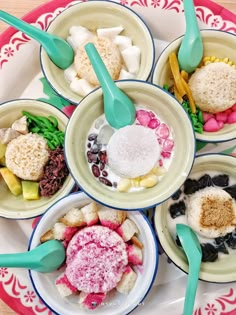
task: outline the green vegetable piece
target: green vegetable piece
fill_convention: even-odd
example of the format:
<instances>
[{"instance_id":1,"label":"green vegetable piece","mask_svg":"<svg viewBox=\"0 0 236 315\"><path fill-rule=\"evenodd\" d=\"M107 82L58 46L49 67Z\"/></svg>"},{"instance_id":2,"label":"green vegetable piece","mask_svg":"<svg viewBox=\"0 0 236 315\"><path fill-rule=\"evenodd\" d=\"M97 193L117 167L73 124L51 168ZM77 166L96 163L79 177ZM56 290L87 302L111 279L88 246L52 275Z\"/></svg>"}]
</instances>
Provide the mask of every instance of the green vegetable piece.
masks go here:
<instances>
[{"instance_id":1,"label":"green vegetable piece","mask_svg":"<svg viewBox=\"0 0 236 315\"><path fill-rule=\"evenodd\" d=\"M47 117L50 119L48 120L51 120L55 128L59 127L58 126L58 120L56 119L57 118L51 115Z\"/></svg>"},{"instance_id":2,"label":"green vegetable piece","mask_svg":"<svg viewBox=\"0 0 236 315\"><path fill-rule=\"evenodd\" d=\"M169 91L169 85L168 84L164 84L163 88L165 89L163 90Z\"/></svg>"},{"instance_id":3,"label":"green vegetable piece","mask_svg":"<svg viewBox=\"0 0 236 315\"><path fill-rule=\"evenodd\" d=\"M36 200L40 198L39 193L39 183L37 182L22 180L22 186L23 198L26 200Z\"/></svg>"}]
</instances>

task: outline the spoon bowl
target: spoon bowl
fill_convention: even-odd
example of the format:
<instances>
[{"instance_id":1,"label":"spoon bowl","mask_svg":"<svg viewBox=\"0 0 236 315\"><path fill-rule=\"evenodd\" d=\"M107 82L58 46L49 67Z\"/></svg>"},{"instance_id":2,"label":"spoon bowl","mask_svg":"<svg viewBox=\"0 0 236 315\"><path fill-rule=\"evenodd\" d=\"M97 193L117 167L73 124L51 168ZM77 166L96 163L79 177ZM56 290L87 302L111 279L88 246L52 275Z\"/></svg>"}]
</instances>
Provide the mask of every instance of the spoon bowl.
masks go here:
<instances>
[{"instance_id":1,"label":"spoon bowl","mask_svg":"<svg viewBox=\"0 0 236 315\"><path fill-rule=\"evenodd\" d=\"M93 43L89 43L85 45L85 49L88 56L95 72L99 82L103 91L104 103L104 108L105 116L109 124L113 127L118 129L127 125L130 125L134 123L136 113L135 106L129 97L116 86L104 64L96 48Z\"/></svg>"},{"instance_id":2,"label":"spoon bowl","mask_svg":"<svg viewBox=\"0 0 236 315\"><path fill-rule=\"evenodd\" d=\"M188 280L185 298L184 307L184 315L189 315L193 313L194 303L197 288L198 280L201 264L202 254L202 250L198 239L194 231L188 226L184 224L177 224L176 227L177 234L188 260L189 266L189 271Z\"/></svg>"},{"instance_id":3,"label":"spoon bowl","mask_svg":"<svg viewBox=\"0 0 236 315\"><path fill-rule=\"evenodd\" d=\"M46 242L27 252L20 253L6 254L0 254L0 267L10 267L25 268L45 273L47 272L51 272L55 270L61 266L65 259L65 249L61 242L54 240L50 240Z\"/></svg>"},{"instance_id":4,"label":"spoon bowl","mask_svg":"<svg viewBox=\"0 0 236 315\"><path fill-rule=\"evenodd\" d=\"M66 69L68 67L73 63L74 57L74 52L72 48L68 43L68 42L61 38L52 34L43 31L27 23L22 20L15 17L1 10L0 11L0 19L10 25L26 34L30 37L34 39L41 44L44 49L53 63L58 67L62 69Z\"/></svg>"},{"instance_id":5,"label":"spoon bowl","mask_svg":"<svg viewBox=\"0 0 236 315\"><path fill-rule=\"evenodd\" d=\"M183 0L184 8L184 12L186 24L186 30L178 52L178 61L181 69L189 73L193 72L197 67L201 61L203 54L203 45L201 36L196 16L194 7L193 0Z\"/></svg>"}]
</instances>

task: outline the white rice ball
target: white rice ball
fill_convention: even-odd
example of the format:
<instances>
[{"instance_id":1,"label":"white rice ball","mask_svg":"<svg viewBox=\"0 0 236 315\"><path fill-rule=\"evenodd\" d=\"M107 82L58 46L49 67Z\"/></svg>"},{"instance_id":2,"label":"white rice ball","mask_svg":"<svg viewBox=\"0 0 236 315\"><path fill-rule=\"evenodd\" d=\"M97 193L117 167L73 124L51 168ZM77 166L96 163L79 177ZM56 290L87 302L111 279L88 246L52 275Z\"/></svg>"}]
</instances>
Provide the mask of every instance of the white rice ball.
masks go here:
<instances>
[{"instance_id":1,"label":"white rice ball","mask_svg":"<svg viewBox=\"0 0 236 315\"><path fill-rule=\"evenodd\" d=\"M208 238L214 238L218 237L223 236L234 231L236 223L236 204L233 198L225 191L221 188L213 187L208 187L204 189L199 191L198 191L191 196L187 205L187 219L188 223L192 229L196 231L198 234Z\"/></svg>"}]
</instances>

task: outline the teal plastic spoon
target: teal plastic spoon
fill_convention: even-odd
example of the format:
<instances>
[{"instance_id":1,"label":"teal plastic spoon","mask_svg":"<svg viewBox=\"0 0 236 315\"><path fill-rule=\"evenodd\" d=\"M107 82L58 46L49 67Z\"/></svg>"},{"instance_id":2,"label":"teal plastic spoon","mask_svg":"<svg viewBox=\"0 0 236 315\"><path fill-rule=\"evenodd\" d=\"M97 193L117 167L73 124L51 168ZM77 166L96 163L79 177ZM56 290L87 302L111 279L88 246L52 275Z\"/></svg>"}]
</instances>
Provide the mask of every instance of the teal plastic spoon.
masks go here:
<instances>
[{"instance_id":1,"label":"teal plastic spoon","mask_svg":"<svg viewBox=\"0 0 236 315\"><path fill-rule=\"evenodd\" d=\"M0 254L0 267L11 267L24 268L31 269L36 271L45 273L47 272L51 272L55 270L61 266L65 259L65 249L61 242L54 240L50 240L46 242L27 252L20 253L6 254Z\"/></svg>"},{"instance_id":2,"label":"teal plastic spoon","mask_svg":"<svg viewBox=\"0 0 236 315\"><path fill-rule=\"evenodd\" d=\"M183 315L189 315L193 314L194 303L196 294L199 275L201 264L202 254L202 250L198 239L194 231L188 226L184 224L177 224L176 227L177 234L184 250L188 260L189 265L189 269L187 287L185 297L184 307L184 311Z\"/></svg>"},{"instance_id":3,"label":"teal plastic spoon","mask_svg":"<svg viewBox=\"0 0 236 315\"><path fill-rule=\"evenodd\" d=\"M74 52L71 46L63 39L57 36L50 34L39 29L27 23L22 20L15 17L1 10L0 11L0 19L10 25L26 34L30 37L34 39L41 44L44 49L49 57L55 65L62 69L66 69L68 67L73 63L74 57Z\"/></svg>"},{"instance_id":4,"label":"teal plastic spoon","mask_svg":"<svg viewBox=\"0 0 236 315\"><path fill-rule=\"evenodd\" d=\"M135 106L129 97L117 87L110 75L98 52L96 48L93 43L89 43L85 45L85 49L88 56L93 67L95 73L101 86L103 91L104 101L104 110L105 116L109 124L113 127L118 129L127 125L131 125L135 120L136 113Z\"/></svg>"},{"instance_id":5,"label":"teal plastic spoon","mask_svg":"<svg viewBox=\"0 0 236 315\"><path fill-rule=\"evenodd\" d=\"M181 69L189 73L193 72L199 64L203 56L203 44L196 16L195 11L193 0L183 0L186 25L186 30L178 52L178 58L179 64Z\"/></svg>"}]
</instances>

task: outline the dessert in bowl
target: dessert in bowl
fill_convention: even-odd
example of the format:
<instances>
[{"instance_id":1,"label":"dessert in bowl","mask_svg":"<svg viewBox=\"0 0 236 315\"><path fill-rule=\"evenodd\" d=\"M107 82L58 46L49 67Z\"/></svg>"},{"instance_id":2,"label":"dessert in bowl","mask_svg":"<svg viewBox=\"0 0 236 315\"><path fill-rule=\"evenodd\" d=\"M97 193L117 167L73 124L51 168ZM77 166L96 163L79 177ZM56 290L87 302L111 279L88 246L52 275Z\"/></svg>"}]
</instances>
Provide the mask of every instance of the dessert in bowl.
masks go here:
<instances>
[{"instance_id":1,"label":"dessert in bowl","mask_svg":"<svg viewBox=\"0 0 236 315\"><path fill-rule=\"evenodd\" d=\"M148 208L162 202L170 197L184 181L191 169L195 153L195 139L191 123L186 113L177 101L168 93L159 87L146 82L133 80L131 81L116 81L117 86L131 98L136 107L136 118L134 124L118 129L112 128L107 122L104 114L103 97L101 88L94 91L84 98L73 113L67 126L65 140L66 161L70 172L81 189L98 202L113 208L130 210ZM183 145L185 150L185 156L182 155Z\"/></svg>"},{"instance_id":2,"label":"dessert in bowl","mask_svg":"<svg viewBox=\"0 0 236 315\"><path fill-rule=\"evenodd\" d=\"M202 280L221 283L235 281L236 275L234 264L236 252L236 232L235 228L236 216L236 184L235 157L219 154L206 154L197 156L192 170L188 178L180 189L167 201L155 209L155 225L160 243L169 258L183 271L188 272L188 264L187 259L176 235L176 224L181 223L188 224L196 233L199 239L203 252L201 268L199 277Z\"/></svg>"},{"instance_id":3,"label":"dessert in bowl","mask_svg":"<svg viewBox=\"0 0 236 315\"><path fill-rule=\"evenodd\" d=\"M152 82L163 87L164 85L177 97L191 117L196 134L196 139L201 141L212 142L217 142L233 140L236 136L235 120L236 118L235 110L236 96L236 61L234 52L236 45L236 35L230 33L217 30L201 30L201 34L203 42L203 58L196 71L190 74L177 70L177 75L184 85L188 84L193 99L192 102L196 108L196 114L188 104L191 97L188 93L183 92L179 93L173 85L174 81L169 59L173 57L173 54L177 55L183 36L180 37L171 42L161 54L156 63L153 73Z\"/></svg>"},{"instance_id":4,"label":"dessert in bowl","mask_svg":"<svg viewBox=\"0 0 236 315\"><path fill-rule=\"evenodd\" d=\"M64 133L68 119L61 111L49 104L39 101L27 99L9 101L0 105L0 149L1 153L0 166L0 216L7 218L18 219L32 218L41 214L52 204L58 199L70 193L75 184L69 172L65 162L64 153Z\"/></svg>"},{"instance_id":5,"label":"dessert in bowl","mask_svg":"<svg viewBox=\"0 0 236 315\"><path fill-rule=\"evenodd\" d=\"M94 43L106 66L113 80L134 78L142 80L147 80L151 73L153 67L155 55L154 45L152 36L148 28L142 19L133 10L111 1L89 1L76 4L59 14L50 24L47 31L66 39L74 49L75 53L74 63L68 69L62 70L56 67L51 61L42 48L40 53L42 71L50 84L57 93L74 104L78 104L84 96L99 86L96 76L89 61L84 49L84 45L89 42Z\"/></svg>"},{"instance_id":6,"label":"dessert in bowl","mask_svg":"<svg viewBox=\"0 0 236 315\"><path fill-rule=\"evenodd\" d=\"M78 313L87 314L89 310L97 314L128 314L140 304L148 293L156 276L158 265L158 254L156 237L148 219L140 212L129 212L116 210L105 207L95 202L82 192L78 192L69 195L56 202L42 217L33 231L29 244L29 249L33 249L41 243L51 239L56 239L62 242L66 248L66 257L65 264L55 272L41 273L30 271L30 277L36 291L45 304L55 313L67 315Z\"/></svg>"}]
</instances>

